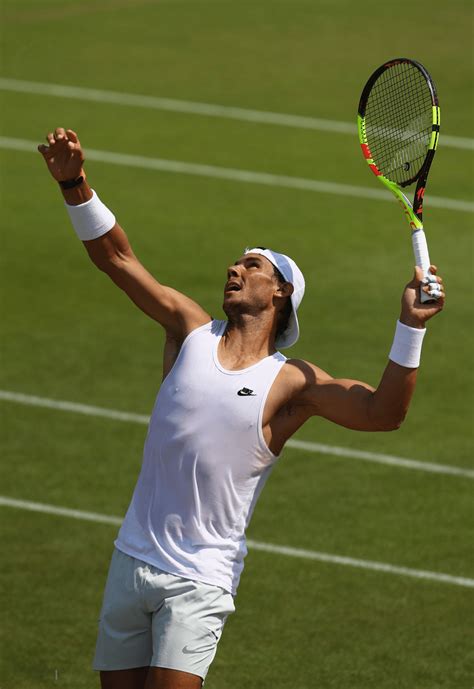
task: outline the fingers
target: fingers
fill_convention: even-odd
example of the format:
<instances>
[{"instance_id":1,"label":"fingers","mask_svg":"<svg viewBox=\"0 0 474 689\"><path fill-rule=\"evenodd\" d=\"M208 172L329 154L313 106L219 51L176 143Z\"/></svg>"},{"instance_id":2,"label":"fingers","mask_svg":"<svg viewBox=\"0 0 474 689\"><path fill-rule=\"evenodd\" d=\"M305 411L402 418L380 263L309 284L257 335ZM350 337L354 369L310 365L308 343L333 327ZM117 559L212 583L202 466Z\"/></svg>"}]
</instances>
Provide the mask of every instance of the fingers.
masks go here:
<instances>
[{"instance_id":1,"label":"fingers","mask_svg":"<svg viewBox=\"0 0 474 689\"><path fill-rule=\"evenodd\" d=\"M436 275L438 268L434 265L430 265L429 272L426 276L421 267L415 266L413 281L408 286L417 288L418 287L441 307L444 305L445 295L445 290L442 277Z\"/></svg>"},{"instance_id":2,"label":"fingers","mask_svg":"<svg viewBox=\"0 0 474 689\"><path fill-rule=\"evenodd\" d=\"M46 136L47 143L51 146L57 142L64 141L68 141L78 145L79 141L76 133L70 129L66 130L62 127L58 127L53 132L49 132Z\"/></svg>"},{"instance_id":3,"label":"fingers","mask_svg":"<svg viewBox=\"0 0 474 689\"><path fill-rule=\"evenodd\" d=\"M67 140L66 134L64 128L56 128L54 132L49 132L46 137L46 141L48 142L49 146L53 146L57 143Z\"/></svg>"},{"instance_id":4,"label":"fingers","mask_svg":"<svg viewBox=\"0 0 474 689\"><path fill-rule=\"evenodd\" d=\"M421 282L422 286L421 290L432 298L436 300L445 299L445 290L442 278L434 275L427 275Z\"/></svg>"},{"instance_id":5,"label":"fingers","mask_svg":"<svg viewBox=\"0 0 474 689\"><path fill-rule=\"evenodd\" d=\"M426 284L434 282L441 284L443 283L443 278L436 275L438 268L432 264L429 268L429 273L425 276L423 269L419 266L415 266L414 281L416 283Z\"/></svg>"},{"instance_id":6,"label":"fingers","mask_svg":"<svg viewBox=\"0 0 474 689\"><path fill-rule=\"evenodd\" d=\"M49 164L50 160L52 160L54 156L54 152L55 148L50 145L41 144L37 146L38 151L40 152L47 163Z\"/></svg>"},{"instance_id":7,"label":"fingers","mask_svg":"<svg viewBox=\"0 0 474 689\"><path fill-rule=\"evenodd\" d=\"M69 129L67 129L66 132L66 134L69 140L70 141L74 143L79 143L79 140L77 135L73 130Z\"/></svg>"},{"instance_id":8,"label":"fingers","mask_svg":"<svg viewBox=\"0 0 474 689\"><path fill-rule=\"evenodd\" d=\"M80 143L77 134L72 130L59 127L52 132L49 132L46 136L47 146L43 144L37 147L39 152L45 157L51 150L57 146L66 144L70 150L80 149Z\"/></svg>"},{"instance_id":9,"label":"fingers","mask_svg":"<svg viewBox=\"0 0 474 689\"><path fill-rule=\"evenodd\" d=\"M38 151L46 158L50 150L50 148L44 144L41 144L37 146Z\"/></svg>"},{"instance_id":10,"label":"fingers","mask_svg":"<svg viewBox=\"0 0 474 689\"><path fill-rule=\"evenodd\" d=\"M438 286L431 285L422 288L422 291L427 294L430 298L437 300L441 299L441 298L445 299L445 293L443 288L440 289Z\"/></svg>"},{"instance_id":11,"label":"fingers","mask_svg":"<svg viewBox=\"0 0 474 689\"><path fill-rule=\"evenodd\" d=\"M414 276L413 281L417 284L421 283L424 277L424 273L422 268L418 266L415 266L414 272Z\"/></svg>"},{"instance_id":12,"label":"fingers","mask_svg":"<svg viewBox=\"0 0 474 689\"><path fill-rule=\"evenodd\" d=\"M66 135L65 129L63 128L56 128L54 133L54 137L56 141L59 141L67 138Z\"/></svg>"}]
</instances>

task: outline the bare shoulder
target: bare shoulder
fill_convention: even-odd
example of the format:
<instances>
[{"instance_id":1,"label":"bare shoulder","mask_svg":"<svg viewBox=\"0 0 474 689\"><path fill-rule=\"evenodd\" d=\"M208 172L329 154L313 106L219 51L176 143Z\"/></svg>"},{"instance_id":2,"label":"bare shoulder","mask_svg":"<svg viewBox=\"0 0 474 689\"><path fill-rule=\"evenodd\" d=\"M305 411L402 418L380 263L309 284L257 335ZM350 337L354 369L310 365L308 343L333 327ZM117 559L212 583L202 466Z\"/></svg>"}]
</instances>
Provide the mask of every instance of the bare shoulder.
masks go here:
<instances>
[{"instance_id":1,"label":"bare shoulder","mask_svg":"<svg viewBox=\"0 0 474 689\"><path fill-rule=\"evenodd\" d=\"M177 359L184 341L188 335L201 326L211 323L212 319L206 312L202 311L202 315L198 312L192 317L189 320L183 334L179 335L174 334L170 331L166 329L166 335L163 353L163 374L162 379L164 380L173 367Z\"/></svg>"},{"instance_id":2,"label":"bare shoulder","mask_svg":"<svg viewBox=\"0 0 474 689\"><path fill-rule=\"evenodd\" d=\"M316 385L321 382L331 380L331 376L321 368L307 361L300 359L288 359L282 369L282 383L288 385L293 392L292 397L297 397L311 386Z\"/></svg>"},{"instance_id":3,"label":"bare shoulder","mask_svg":"<svg viewBox=\"0 0 474 689\"><path fill-rule=\"evenodd\" d=\"M269 404L267 405L273 413L287 405L307 405L306 392L319 383L332 379L327 373L315 365L300 359L288 359L282 367L272 388L269 397Z\"/></svg>"},{"instance_id":4,"label":"bare shoulder","mask_svg":"<svg viewBox=\"0 0 474 689\"><path fill-rule=\"evenodd\" d=\"M279 454L286 441L314 414L314 407L308 391L321 381L330 379L327 373L315 365L300 359L288 359L282 367L270 391L265 407L263 421L264 435L267 442L275 454Z\"/></svg>"}]
</instances>

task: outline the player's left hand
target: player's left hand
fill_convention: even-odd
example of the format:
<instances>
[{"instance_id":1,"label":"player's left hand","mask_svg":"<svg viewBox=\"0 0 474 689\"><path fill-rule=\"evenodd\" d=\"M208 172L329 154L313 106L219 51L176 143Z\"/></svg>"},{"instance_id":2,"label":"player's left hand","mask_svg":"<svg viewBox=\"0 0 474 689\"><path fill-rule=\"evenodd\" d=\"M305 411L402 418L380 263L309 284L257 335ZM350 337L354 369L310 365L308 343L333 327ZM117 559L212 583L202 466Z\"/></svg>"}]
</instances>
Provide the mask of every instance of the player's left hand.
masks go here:
<instances>
[{"instance_id":1,"label":"player's left hand","mask_svg":"<svg viewBox=\"0 0 474 689\"><path fill-rule=\"evenodd\" d=\"M64 181L77 178L79 175L86 176L83 169L84 159L84 153L77 135L73 130L59 127L53 132L49 132L46 138L48 145L43 144L38 146L38 150L42 155L51 174L56 181Z\"/></svg>"},{"instance_id":2,"label":"player's left hand","mask_svg":"<svg viewBox=\"0 0 474 689\"><path fill-rule=\"evenodd\" d=\"M411 282L406 285L401 301L402 305L400 321L409 326L417 328L423 328L428 320L438 313L444 308L445 302L445 292L442 278L437 275L437 266L431 265L429 271L432 277L424 278L423 271L420 267L415 267L415 273ZM433 297L435 301L421 303L420 298L420 288L427 294Z\"/></svg>"}]
</instances>

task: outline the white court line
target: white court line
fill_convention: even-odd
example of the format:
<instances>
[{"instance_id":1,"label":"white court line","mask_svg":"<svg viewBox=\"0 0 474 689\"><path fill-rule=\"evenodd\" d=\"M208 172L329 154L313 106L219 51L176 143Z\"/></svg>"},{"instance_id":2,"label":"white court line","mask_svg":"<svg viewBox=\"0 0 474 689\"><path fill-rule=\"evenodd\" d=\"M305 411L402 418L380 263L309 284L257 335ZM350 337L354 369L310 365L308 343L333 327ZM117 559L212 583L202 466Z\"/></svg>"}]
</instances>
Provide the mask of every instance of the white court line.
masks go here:
<instances>
[{"instance_id":1,"label":"white court line","mask_svg":"<svg viewBox=\"0 0 474 689\"><path fill-rule=\"evenodd\" d=\"M288 447L319 454L358 459L402 468L419 470L431 473L460 476L472 479L474 478L474 471L466 468L421 461L383 454L358 450L306 441L290 439L285 445ZM0 390L0 400L12 402L35 407L41 407L82 414L95 417L102 417L122 421L148 425L150 416L77 403L69 401L57 400L3 390Z\"/></svg>"},{"instance_id":2,"label":"white court line","mask_svg":"<svg viewBox=\"0 0 474 689\"><path fill-rule=\"evenodd\" d=\"M237 169L179 161L88 149L86 149L86 157L90 160L122 166L131 167L220 179L257 184L326 193L349 197L364 198L393 202L393 195L387 191L325 181ZM429 205L433 207L464 212L474 212L474 203L467 201L442 197L429 196ZM28 152L36 152L37 143L32 141L0 136L0 148Z\"/></svg>"},{"instance_id":3,"label":"white court line","mask_svg":"<svg viewBox=\"0 0 474 689\"><path fill-rule=\"evenodd\" d=\"M292 557L305 559L381 572L467 587L474 587L474 579L447 574L415 569L384 563L347 557L315 551L271 544L247 539L247 544L250 549ZM122 524L122 518L101 514L11 498L4 496L0 496L0 506L9 507L81 520L116 525Z\"/></svg>"},{"instance_id":4,"label":"white court line","mask_svg":"<svg viewBox=\"0 0 474 689\"><path fill-rule=\"evenodd\" d=\"M308 129L355 136L358 128L352 123L290 114L262 111L197 102L87 88L4 78L0 78L0 90L97 102L198 115L223 118L257 123L277 125L301 129ZM474 139L441 134L439 146L470 150L474 150Z\"/></svg>"}]
</instances>

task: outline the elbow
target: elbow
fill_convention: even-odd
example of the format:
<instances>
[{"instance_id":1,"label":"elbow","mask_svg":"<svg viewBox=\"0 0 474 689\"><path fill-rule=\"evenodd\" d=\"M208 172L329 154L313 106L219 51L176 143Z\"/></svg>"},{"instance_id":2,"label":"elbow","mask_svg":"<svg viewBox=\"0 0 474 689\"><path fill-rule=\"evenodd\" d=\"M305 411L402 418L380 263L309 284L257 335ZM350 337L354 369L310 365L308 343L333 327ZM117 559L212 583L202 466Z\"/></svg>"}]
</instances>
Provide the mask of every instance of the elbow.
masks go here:
<instances>
[{"instance_id":1,"label":"elbow","mask_svg":"<svg viewBox=\"0 0 474 689\"><path fill-rule=\"evenodd\" d=\"M382 432L396 431L401 427L406 417L407 409L398 409L387 413L372 417L372 430Z\"/></svg>"},{"instance_id":2,"label":"elbow","mask_svg":"<svg viewBox=\"0 0 474 689\"><path fill-rule=\"evenodd\" d=\"M379 405L375 404L375 397L372 395L371 400L372 404L369 404L368 411L368 417L370 420L371 430L381 432L396 431L401 427L406 417L408 410L408 405L403 404L383 405Z\"/></svg>"},{"instance_id":3,"label":"elbow","mask_svg":"<svg viewBox=\"0 0 474 689\"><path fill-rule=\"evenodd\" d=\"M381 426L377 429L384 432L389 432L398 430L402 425L404 421L406 416L406 412L391 416L383 420Z\"/></svg>"},{"instance_id":4,"label":"elbow","mask_svg":"<svg viewBox=\"0 0 474 689\"><path fill-rule=\"evenodd\" d=\"M401 426L403 422L403 420L393 420L385 425L385 426L382 430L385 432L392 432L398 430Z\"/></svg>"}]
</instances>

